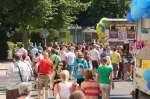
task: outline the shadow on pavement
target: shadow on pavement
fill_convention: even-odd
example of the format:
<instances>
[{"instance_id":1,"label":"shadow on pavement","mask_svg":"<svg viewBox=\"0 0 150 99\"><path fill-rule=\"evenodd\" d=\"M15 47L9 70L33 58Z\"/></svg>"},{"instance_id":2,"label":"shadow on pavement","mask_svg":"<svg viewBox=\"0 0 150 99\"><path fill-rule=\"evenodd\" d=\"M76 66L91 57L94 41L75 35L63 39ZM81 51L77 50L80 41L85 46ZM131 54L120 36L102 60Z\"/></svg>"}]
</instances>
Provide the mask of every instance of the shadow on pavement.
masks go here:
<instances>
[{"instance_id":1,"label":"shadow on pavement","mask_svg":"<svg viewBox=\"0 0 150 99\"><path fill-rule=\"evenodd\" d=\"M117 95L113 95L109 96L112 98L109 99L133 99L131 95L128 95L121 94Z\"/></svg>"}]
</instances>

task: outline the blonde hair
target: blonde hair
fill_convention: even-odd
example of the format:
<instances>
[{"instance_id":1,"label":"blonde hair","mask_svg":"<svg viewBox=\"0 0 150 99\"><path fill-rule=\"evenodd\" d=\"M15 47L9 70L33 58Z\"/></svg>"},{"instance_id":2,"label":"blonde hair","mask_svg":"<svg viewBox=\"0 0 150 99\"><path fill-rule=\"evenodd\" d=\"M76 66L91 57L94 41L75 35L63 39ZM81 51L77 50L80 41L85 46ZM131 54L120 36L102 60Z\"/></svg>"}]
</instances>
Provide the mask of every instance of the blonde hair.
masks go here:
<instances>
[{"instance_id":1,"label":"blonde hair","mask_svg":"<svg viewBox=\"0 0 150 99\"><path fill-rule=\"evenodd\" d=\"M106 65L108 61L107 62L107 58L102 58L101 61L102 64L105 65Z\"/></svg>"},{"instance_id":2,"label":"blonde hair","mask_svg":"<svg viewBox=\"0 0 150 99\"><path fill-rule=\"evenodd\" d=\"M63 70L60 74L61 79L64 80L68 80L69 78L69 71L65 70Z\"/></svg>"},{"instance_id":3,"label":"blonde hair","mask_svg":"<svg viewBox=\"0 0 150 99\"><path fill-rule=\"evenodd\" d=\"M78 91L74 91L70 96L69 99L85 99L85 95L84 94L81 90L76 90Z\"/></svg>"},{"instance_id":4,"label":"blonde hair","mask_svg":"<svg viewBox=\"0 0 150 99\"><path fill-rule=\"evenodd\" d=\"M46 59L49 55L45 50L43 53L43 55Z\"/></svg>"},{"instance_id":5,"label":"blonde hair","mask_svg":"<svg viewBox=\"0 0 150 99\"><path fill-rule=\"evenodd\" d=\"M27 82L22 82L24 83L19 84L18 89L20 95L22 96L26 96L31 92L32 88L32 84Z\"/></svg>"}]
</instances>

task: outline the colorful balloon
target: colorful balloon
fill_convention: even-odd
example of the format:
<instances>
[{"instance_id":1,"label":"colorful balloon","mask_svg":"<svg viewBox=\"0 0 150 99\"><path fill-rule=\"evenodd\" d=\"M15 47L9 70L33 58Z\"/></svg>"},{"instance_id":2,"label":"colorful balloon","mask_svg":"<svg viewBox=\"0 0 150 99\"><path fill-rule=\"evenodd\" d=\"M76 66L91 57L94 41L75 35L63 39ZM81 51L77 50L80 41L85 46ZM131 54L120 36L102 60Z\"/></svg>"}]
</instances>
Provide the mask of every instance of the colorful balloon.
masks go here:
<instances>
[{"instance_id":1,"label":"colorful balloon","mask_svg":"<svg viewBox=\"0 0 150 99\"><path fill-rule=\"evenodd\" d=\"M141 8L148 8L146 7L150 6L150 1L148 0L137 0L138 4L137 2L137 6L139 6Z\"/></svg>"},{"instance_id":2,"label":"colorful balloon","mask_svg":"<svg viewBox=\"0 0 150 99\"><path fill-rule=\"evenodd\" d=\"M147 87L150 91L150 80L149 79L147 83Z\"/></svg>"},{"instance_id":3,"label":"colorful balloon","mask_svg":"<svg viewBox=\"0 0 150 99\"><path fill-rule=\"evenodd\" d=\"M137 0L132 0L131 6L136 6L137 4Z\"/></svg>"},{"instance_id":4,"label":"colorful balloon","mask_svg":"<svg viewBox=\"0 0 150 99\"><path fill-rule=\"evenodd\" d=\"M131 19L136 20L137 20L143 17L144 18L150 18L149 14L150 16L150 0L132 0L131 7L131 17L129 13L128 15L128 20L131 21L133 20Z\"/></svg>"},{"instance_id":5,"label":"colorful balloon","mask_svg":"<svg viewBox=\"0 0 150 99\"><path fill-rule=\"evenodd\" d=\"M150 69L149 69L145 71L144 74L144 79L146 80L150 80Z\"/></svg>"},{"instance_id":6,"label":"colorful balloon","mask_svg":"<svg viewBox=\"0 0 150 99\"><path fill-rule=\"evenodd\" d=\"M150 15L150 8L149 6L146 10L146 13Z\"/></svg>"},{"instance_id":7,"label":"colorful balloon","mask_svg":"<svg viewBox=\"0 0 150 99\"><path fill-rule=\"evenodd\" d=\"M131 9L131 15L134 20L137 20L143 16L145 12L145 9L141 8L138 6L133 6Z\"/></svg>"},{"instance_id":8,"label":"colorful balloon","mask_svg":"<svg viewBox=\"0 0 150 99\"><path fill-rule=\"evenodd\" d=\"M135 20L132 18L131 13L130 11L127 16L127 20L130 22L134 22Z\"/></svg>"},{"instance_id":9,"label":"colorful balloon","mask_svg":"<svg viewBox=\"0 0 150 99\"><path fill-rule=\"evenodd\" d=\"M105 32L105 28L106 24L105 18L104 18L100 20L97 25L96 28L97 33L104 33Z\"/></svg>"},{"instance_id":10,"label":"colorful balloon","mask_svg":"<svg viewBox=\"0 0 150 99\"><path fill-rule=\"evenodd\" d=\"M149 13L145 13L143 16L143 18L150 18L150 14Z\"/></svg>"}]
</instances>

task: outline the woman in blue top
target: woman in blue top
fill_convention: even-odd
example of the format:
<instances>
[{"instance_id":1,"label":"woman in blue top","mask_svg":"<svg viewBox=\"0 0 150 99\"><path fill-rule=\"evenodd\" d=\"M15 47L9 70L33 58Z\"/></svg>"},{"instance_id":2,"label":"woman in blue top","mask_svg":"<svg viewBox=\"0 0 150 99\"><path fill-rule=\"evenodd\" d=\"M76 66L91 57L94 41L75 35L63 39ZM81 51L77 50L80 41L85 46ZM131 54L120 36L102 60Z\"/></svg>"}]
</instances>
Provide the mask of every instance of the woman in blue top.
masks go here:
<instances>
[{"instance_id":1,"label":"woman in blue top","mask_svg":"<svg viewBox=\"0 0 150 99\"><path fill-rule=\"evenodd\" d=\"M110 94L111 84L113 85L112 88L113 87L115 86L113 84L112 81L113 77L112 72L112 68L111 67L107 65L107 59L106 58L102 58L101 61L101 65L98 67L97 72L97 79L100 84L102 92L102 99L109 99Z\"/></svg>"},{"instance_id":2,"label":"woman in blue top","mask_svg":"<svg viewBox=\"0 0 150 99\"><path fill-rule=\"evenodd\" d=\"M86 60L84 58L84 54L83 56L82 52L78 52L77 55L77 60L76 58L73 64L72 71L72 76L76 79L78 84L80 85L83 80L84 82L84 78L83 71L86 69L88 69L88 64Z\"/></svg>"}]
</instances>

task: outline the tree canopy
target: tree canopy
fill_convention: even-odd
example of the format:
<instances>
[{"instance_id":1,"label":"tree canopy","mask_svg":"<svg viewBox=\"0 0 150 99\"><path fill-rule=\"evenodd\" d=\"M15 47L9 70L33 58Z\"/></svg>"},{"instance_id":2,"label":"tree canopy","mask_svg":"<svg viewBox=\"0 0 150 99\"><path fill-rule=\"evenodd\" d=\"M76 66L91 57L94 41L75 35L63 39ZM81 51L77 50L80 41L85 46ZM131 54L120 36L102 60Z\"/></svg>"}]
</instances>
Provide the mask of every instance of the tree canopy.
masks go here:
<instances>
[{"instance_id":1,"label":"tree canopy","mask_svg":"<svg viewBox=\"0 0 150 99\"><path fill-rule=\"evenodd\" d=\"M56 28L57 26L57 29L65 26L68 25L76 19L75 14L77 14L79 11L86 10L88 4L82 3L81 4L80 0L0 0L0 20L1 26L4 24L11 24L21 26L26 25L24 26L29 26L37 28L41 27Z\"/></svg>"},{"instance_id":2,"label":"tree canopy","mask_svg":"<svg viewBox=\"0 0 150 99\"><path fill-rule=\"evenodd\" d=\"M81 0L0 0L0 34L2 37L2 32L4 33L12 31L16 31L16 27L18 31L23 34L23 36L24 44L26 45L28 37L28 33L32 31L30 30L35 30L41 28L45 29L46 28L50 31L58 31L58 32L63 30L67 28L76 18L76 14L77 14L81 11L82 11L86 10L89 4L90 3L84 3L79 1ZM0 43L0 49L3 48L3 43ZM8 40L4 40L5 43ZM0 52L3 53L3 51Z\"/></svg>"},{"instance_id":3,"label":"tree canopy","mask_svg":"<svg viewBox=\"0 0 150 99\"><path fill-rule=\"evenodd\" d=\"M75 21L82 26L95 26L101 18L105 17L112 18L124 18L127 14L129 8L130 0L84 0L87 1L91 1L91 5L86 11L82 12L78 15L78 20Z\"/></svg>"}]
</instances>

